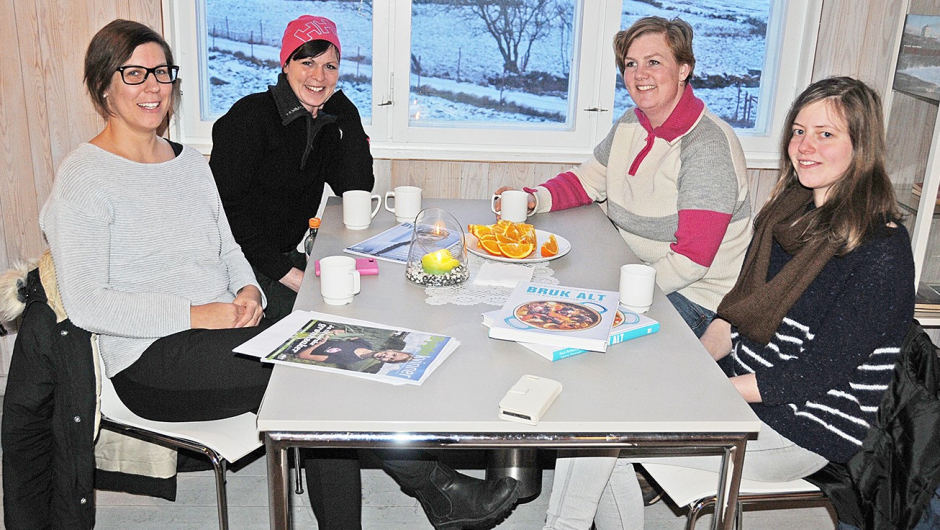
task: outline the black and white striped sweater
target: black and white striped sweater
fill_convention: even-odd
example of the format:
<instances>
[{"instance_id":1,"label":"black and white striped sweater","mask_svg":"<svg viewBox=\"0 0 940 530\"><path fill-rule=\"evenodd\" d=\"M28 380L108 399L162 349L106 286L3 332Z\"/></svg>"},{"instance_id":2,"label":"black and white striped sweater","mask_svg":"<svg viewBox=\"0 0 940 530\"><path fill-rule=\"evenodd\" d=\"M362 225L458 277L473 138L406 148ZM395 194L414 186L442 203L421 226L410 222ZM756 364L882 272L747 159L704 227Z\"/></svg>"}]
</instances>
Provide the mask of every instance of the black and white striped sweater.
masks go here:
<instances>
[{"instance_id":1,"label":"black and white striped sweater","mask_svg":"<svg viewBox=\"0 0 940 530\"><path fill-rule=\"evenodd\" d=\"M721 363L732 376L755 372L762 402L752 405L760 419L797 444L836 462L845 462L858 451L890 381L902 341L913 317L914 289L914 268L909 238L903 226L893 229L885 227L877 236L846 256L833 258L790 310L768 345L761 344L739 334L736 328L732 329L733 352ZM767 278L772 278L792 257L775 241Z\"/></svg>"}]
</instances>

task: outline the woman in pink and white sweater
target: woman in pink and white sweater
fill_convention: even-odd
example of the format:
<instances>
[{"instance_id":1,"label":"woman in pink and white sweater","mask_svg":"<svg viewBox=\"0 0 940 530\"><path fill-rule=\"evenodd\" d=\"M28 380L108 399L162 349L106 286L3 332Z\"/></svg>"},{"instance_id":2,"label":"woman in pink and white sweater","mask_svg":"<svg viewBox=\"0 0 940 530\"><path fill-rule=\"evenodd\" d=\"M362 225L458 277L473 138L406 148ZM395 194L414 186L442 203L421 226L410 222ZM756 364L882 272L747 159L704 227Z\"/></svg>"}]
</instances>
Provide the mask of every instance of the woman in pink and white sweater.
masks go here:
<instances>
[{"instance_id":1,"label":"woman in pink and white sweater","mask_svg":"<svg viewBox=\"0 0 940 530\"><path fill-rule=\"evenodd\" d=\"M699 337L711 321L719 303L735 283L752 233L744 153L731 127L709 111L687 83L694 68L691 27L685 21L646 16L614 38L617 65L636 107L624 113L587 161L535 188L526 188L530 193L530 206L536 214L606 201L608 215L635 254L657 270L657 282Z\"/></svg>"}]
</instances>

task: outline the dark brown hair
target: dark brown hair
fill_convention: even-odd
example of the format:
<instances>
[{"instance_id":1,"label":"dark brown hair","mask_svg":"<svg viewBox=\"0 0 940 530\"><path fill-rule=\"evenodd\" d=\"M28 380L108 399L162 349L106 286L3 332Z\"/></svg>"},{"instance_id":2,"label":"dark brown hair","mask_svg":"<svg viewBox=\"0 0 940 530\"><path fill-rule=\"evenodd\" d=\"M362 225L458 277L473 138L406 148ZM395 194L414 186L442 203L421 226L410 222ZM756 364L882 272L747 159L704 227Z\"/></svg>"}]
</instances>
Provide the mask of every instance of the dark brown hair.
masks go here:
<instances>
[{"instance_id":1,"label":"dark brown hair","mask_svg":"<svg viewBox=\"0 0 940 530\"><path fill-rule=\"evenodd\" d=\"M298 60L317 57L325 53L331 48L335 50L339 61L339 51L335 45L325 40L312 40L305 43L292 52L285 63Z\"/></svg>"},{"instance_id":2,"label":"dark brown hair","mask_svg":"<svg viewBox=\"0 0 940 530\"><path fill-rule=\"evenodd\" d=\"M84 81L96 110L106 120L110 114L105 93L110 86L116 71L131 57L138 46L153 42L161 46L165 55L167 65L174 65L172 52L168 44L161 35L149 27L138 22L120 19L116 19L100 29L92 39L86 52L84 64ZM179 98L179 83L174 82L174 87L170 112L171 114Z\"/></svg>"},{"instance_id":3,"label":"dark brown hair","mask_svg":"<svg viewBox=\"0 0 940 530\"><path fill-rule=\"evenodd\" d=\"M853 149L851 161L843 176L829 189L825 203L811 212L812 219L803 237L806 242L816 242L824 239L844 245L838 254L845 255L858 247L878 226L900 219L894 191L885 167L886 148L882 103L877 93L863 82L849 77L831 77L813 83L802 92L793 103L786 118L781 143L781 175L758 219L769 210L768 206L780 197L787 188L800 185L798 176L788 153L793 126L799 112L810 104L825 101L846 123Z\"/></svg>"},{"instance_id":4,"label":"dark brown hair","mask_svg":"<svg viewBox=\"0 0 940 530\"><path fill-rule=\"evenodd\" d=\"M616 65L623 76L628 51L633 42L642 35L652 33L663 34L677 63L689 65L690 70L685 82L692 78L696 61L692 48L693 34L692 27L686 22L678 18L670 20L655 16L649 16L637 20L630 28L618 32L615 36L613 44L616 58Z\"/></svg>"}]
</instances>

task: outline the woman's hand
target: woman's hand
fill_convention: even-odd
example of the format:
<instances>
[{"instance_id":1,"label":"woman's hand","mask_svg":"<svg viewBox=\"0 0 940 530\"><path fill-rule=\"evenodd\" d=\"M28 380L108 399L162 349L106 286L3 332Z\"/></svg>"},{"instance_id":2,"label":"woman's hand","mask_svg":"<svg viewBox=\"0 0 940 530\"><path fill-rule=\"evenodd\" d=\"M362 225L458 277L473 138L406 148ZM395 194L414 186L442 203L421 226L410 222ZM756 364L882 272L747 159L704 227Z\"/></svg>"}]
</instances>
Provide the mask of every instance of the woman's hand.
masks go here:
<instances>
[{"instance_id":1,"label":"woman's hand","mask_svg":"<svg viewBox=\"0 0 940 530\"><path fill-rule=\"evenodd\" d=\"M192 329L225 329L234 328L244 310L232 303L215 302L201 305L191 306L190 311L190 317L191 321L190 325Z\"/></svg>"},{"instance_id":2,"label":"woman's hand","mask_svg":"<svg viewBox=\"0 0 940 530\"><path fill-rule=\"evenodd\" d=\"M239 315L234 327L247 327L256 326L260 321L263 315L262 302L262 296L260 290L253 285L245 285L238 293L233 303L240 309Z\"/></svg>"},{"instance_id":3,"label":"woman's hand","mask_svg":"<svg viewBox=\"0 0 940 530\"><path fill-rule=\"evenodd\" d=\"M295 292L299 292L299 289L304 277L304 272L293 266L279 281L281 283L291 289Z\"/></svg>"},{"instance_id":4,"label":"woman's hand","mask_svg":"<svg viewBox=\"0 0 940 530\"><path fill-rule=\"evenodd\" d=\"M710 354L716 361L721 359L728 355L732 348L730 328L730 323L719 318L715 318L703 334L700 340Z\"/></svg>"},{"instance_id":5,"label":"woman's hand","mask_svg":"<svg viewBox=\"0 0 940 530\"><path fill-rule=\"evenodd\" d=\"M533 193L529 192L527 198L527 213L530 215L537 206L537 199ZM501 195L505 191L515 190L513 187L505 186L498 189L493 193L496 195ZM501 219L499 213L501 210L501 206L500 201L501 200L497 199L495 207L497 214L497 220Z\"/></svg>"}]
</instances>

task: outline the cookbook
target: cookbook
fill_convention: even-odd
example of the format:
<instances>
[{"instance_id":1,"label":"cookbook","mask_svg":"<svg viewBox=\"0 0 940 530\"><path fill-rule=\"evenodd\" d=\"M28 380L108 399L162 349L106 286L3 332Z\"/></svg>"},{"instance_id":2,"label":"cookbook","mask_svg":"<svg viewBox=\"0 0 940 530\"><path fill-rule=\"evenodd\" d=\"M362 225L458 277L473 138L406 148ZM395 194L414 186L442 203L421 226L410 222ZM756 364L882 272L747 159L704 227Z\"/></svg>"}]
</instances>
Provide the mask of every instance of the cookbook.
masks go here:
<instances>
[{"instance_id":1,"label":"cookbook","mask_svg":"<svg viewBox=\"0 0 940 530\"><path fill-rule=\"evenodd\" d=\"M659 322L649 317L620 308L617 312L613 327L609 335L608 345L612 345L636 338L656 333L660 328ZM519 344L551 361L555 361L584 353L588 350L567 347L563 348L556 348L548 345L520 342ZM483 313L483 322L487 327L491 326L499 310Z\"/></svg>"},{"instance_id":2,"label":"cookbook","mask_svg":"<svg viewBox=\"0 0 940 530\"><path fill-rule=\"evenodd\" d=\"M234 352L257 357L262 361L327 372L338 373L394 384L406 384L421 385L460 343L452 337L406 329L391 327L376 323L313 312L295 311L252 339L234 349Z\"/></svg>"},{"instance_id":3,"label":"cookbook","mask_svg":"<svg viewBox=\"0 0 940 530\"><path fill-rule=\"evenodd\" d=\"M496 312L489 330L490 338L546 345L558 348L572 348L604 352L609 342L609 336L616 317L619 301L619 292L525 282L519 282L511 293L503 307Z\"/></svg>"}]
</instances>

